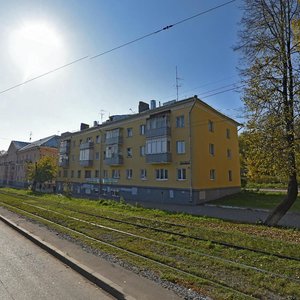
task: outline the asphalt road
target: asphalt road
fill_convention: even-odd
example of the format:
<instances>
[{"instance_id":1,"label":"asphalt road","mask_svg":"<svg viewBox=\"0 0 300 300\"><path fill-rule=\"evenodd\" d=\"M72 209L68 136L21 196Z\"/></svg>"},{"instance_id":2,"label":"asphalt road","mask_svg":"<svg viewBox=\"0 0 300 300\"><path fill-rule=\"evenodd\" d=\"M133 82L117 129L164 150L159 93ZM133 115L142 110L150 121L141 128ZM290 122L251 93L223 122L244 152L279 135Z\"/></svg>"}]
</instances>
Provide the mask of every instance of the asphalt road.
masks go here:
<instances>
[{"instance_id":1,"label":"asphalt road","mask_svg":"<svg viewBox=\"0 0 300 300\"><path fill-rule=\"evenodd\" d=\"M55 300L96 299L107 300L112 298L96 286L92 284L75 272L13 230L0 221L0 300L14 300L51 299Z\"/></svg>"}]
</instances>

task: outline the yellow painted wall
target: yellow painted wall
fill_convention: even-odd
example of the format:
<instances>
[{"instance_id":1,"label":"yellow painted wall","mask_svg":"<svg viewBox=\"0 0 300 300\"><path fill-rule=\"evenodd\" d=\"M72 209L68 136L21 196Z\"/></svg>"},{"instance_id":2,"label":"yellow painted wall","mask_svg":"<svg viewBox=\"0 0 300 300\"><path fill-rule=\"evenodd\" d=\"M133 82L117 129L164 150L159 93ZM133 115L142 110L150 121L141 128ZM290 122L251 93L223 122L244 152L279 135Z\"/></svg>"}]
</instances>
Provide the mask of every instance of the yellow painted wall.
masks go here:
<instances>
[{"instance_id":1,"label":"yellow painted wall","mask_svg":"<svg viewBox=\"0 0 300 300\"><path fill-rule=\"evenodd\" d=\"M193 188L198 189L206 189L224 187L236 187L240 186L240 178L239 155L238 148L237 127L234 122L208 108L200 102L196 102L191 114L192 149L193 181ZM210 180L210 169L216 169L216 176L215 180ZM209 143L214 144L215 154L213 157L209 152ZM210 133L208 126L209 119L214 122L214 131ZM227 149L231 149L232 155L231 159L227 158ZM232 180L230 183L228 176L228 171L232 170ZM227 127L230 131L230 138L226 138L226 131Z\"/></svg>"}]
</instances>

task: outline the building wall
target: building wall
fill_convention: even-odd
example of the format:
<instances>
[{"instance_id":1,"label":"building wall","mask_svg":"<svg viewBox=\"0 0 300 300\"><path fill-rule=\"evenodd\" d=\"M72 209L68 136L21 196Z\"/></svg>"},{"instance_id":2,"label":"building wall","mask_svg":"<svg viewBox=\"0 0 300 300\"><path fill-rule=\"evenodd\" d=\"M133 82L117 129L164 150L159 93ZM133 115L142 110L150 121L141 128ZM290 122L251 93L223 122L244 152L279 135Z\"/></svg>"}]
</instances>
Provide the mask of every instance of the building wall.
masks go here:
<instances>
[{"instance_id":1,"label":"building wall","mask_svg":"<svg viewBox=\"0 0 300 300\"><path fill-rule=\"evenodd\" d=\"M70 148L68 153L69 163L60 169L57 182L59 191L67 190L78 196L85 195L96 198L100 195L108 198L121 196L128 200L137 201L161 201L171 203L189 203L196 204L220 197L238 191L240 186L238 150L236 123L199 101L182 101L170 106L148 111L120 121L106 123L65 136L64 140L68 140ZM169 137L171 161L163 163L146 163L146 157L140 155L140 147L145 146L147 138L145 134L140 134L140 126L145 125L151 115L164 111L169 111L171 133ZM105 138L105 132L119 128L122 134L121 152L124 160L118 165L108 165L105 160L105 153L107 145ZM92 164L87 166L80 166L80 145L89 141L93 142L93 151ZM156 169L163 169L168 171L168 179L156 179ZM185 153L177 153L176 142L184 142ZM147 169L147 178L141 179L140 175L141 169ZM214 129L212 133L208 129L208 120L213 121ZM117 169L120 173L120 178L112 178L112 172ZM214 145L214 155L209 154L209 143ZM184 178L178 179L178 169L185 174ZM178 118L183 119L184 126L178 126ZM215 179L210 178L211 169L215 170ZM132 178L127 178L127 170L132 170ZM230 137L226 137L226 129L230 130ZM97 136L101 137L101 143L96 143ZM226 157L228 148L230 152L230 157ZM128 128L132 135L128 136ZM127 155L129 151L132 155ZM231 174L229 180L229 170Z\"/></svg>"},{"instance_id":2,"label":"building wall","mask_svg":"<svg viewBox=\"0 0 300 300\"><path fill-rule=\"evenodd\" d=\"M207 108L200 103L196 102L191 113L191 118L190 122L192 139L192 159L193 187L201 191L206 191L209 196L205 197L205 192L200 195L201 200L217 198L219 194L222 196L227 194L228 191L238 191L240 186L240 172L237 128L236 123L213 110ZM210 152L213 144L213 154ZM217 193L212 193L213 190L217 191ZM214 176L210 173L213 172Z\"/></svg>"}]
</instances>

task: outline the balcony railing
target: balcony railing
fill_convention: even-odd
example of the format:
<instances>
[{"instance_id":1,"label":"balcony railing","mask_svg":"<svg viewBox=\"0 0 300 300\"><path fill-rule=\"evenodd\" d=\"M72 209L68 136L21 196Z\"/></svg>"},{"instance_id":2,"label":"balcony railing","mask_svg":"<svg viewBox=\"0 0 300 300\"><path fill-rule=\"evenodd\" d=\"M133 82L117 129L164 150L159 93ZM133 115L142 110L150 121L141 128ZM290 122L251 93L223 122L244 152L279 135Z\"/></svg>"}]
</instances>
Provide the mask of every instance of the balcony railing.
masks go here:
<instances>
[{"instance_id":1,"label":"balcony railing","mask_svg":"<svg viewBox=\"0 0 300 300\"><path fill-rule=\"evenodd\" d=\"M112 157L108 158L106 157L104 161L105 161L105 164L110 165L119 165L123 164L123 156L121 155L113 155Z\"/></svg>"},{"instance_id":2,"label":"balcony railing","mask_svg":"<svg viewBox=\"0 0 300 300\"><path fill-rule=\"evenodd\" d=\"M168 126L164 127L158 128L149 129L148 127L145 134L146 138L150 138L162 136L171 136L171 128Z\"/></svg>"},{"instance_id":3,"label":"balcony railing","mask_svg":"<svg viewBox=\"0 0 300 300\"><path fill-rule=\"evenodd\" d=\"M80 166L85 167L91 167L93 164L93 160L81 160L79 161L80 165Z\"/></svg>"},{"instance_id":4,"label":"balcony railing","mask_svg":"<svg viewBox=\"0 0 300 300\"><path fill-rule=\"evenodd\" d=\"M172 157L171 153L159 153L157 154L146 154L146 163L155 164L166 163L170 163L172 161Z\"/></svg>"},{"instance_id":5,"label":"balcony railing","mask_svg":"<svg viewBox=\"0 0 300 300\"><path fill-rule=\"evenodd\" d=\"M68 167L69 165L69 159L64 159L60 161L59 162L59 166L62 167Z\"/></svg>"},{"instance_id":6,"label":"balcony railing","mask_svg":"<svg viewBox=\"0 0 300 300\"><path fill-rule=\"evenodd\" d=\"M94 143L92 142L88 142L80 144L80 150L88 149L92 149L94 147Z\"/></svg>"},{"instance_id":7,"label":"balcony railing","mask_svg":"<svg viewBox=\"0 0 300 300\"><path fill-rule=\"evenodd\" d=\"M118 144L122 144L123 142L123 137L121 136L116 136L114 137L106 137L105 142L106 145Z\"/></svg>"}]
</instances>

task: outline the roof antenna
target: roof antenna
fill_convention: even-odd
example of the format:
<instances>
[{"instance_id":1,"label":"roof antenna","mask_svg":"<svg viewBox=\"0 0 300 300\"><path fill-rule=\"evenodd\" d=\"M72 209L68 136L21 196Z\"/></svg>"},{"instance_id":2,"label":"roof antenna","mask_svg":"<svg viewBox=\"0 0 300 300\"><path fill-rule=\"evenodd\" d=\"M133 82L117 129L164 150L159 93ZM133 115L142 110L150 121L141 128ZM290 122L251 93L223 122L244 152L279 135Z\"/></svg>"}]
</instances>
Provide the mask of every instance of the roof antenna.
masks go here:
<instances>
[{"instance_id":1,"label":"roof antenna","mask_svg":"<svg viewBox=\"0 0 300 300\"><path fill-rule=\"evenodd\" d=\"M32 131L30 131L29 140L29 142L31 142L32 136Z\"/></svg>"},{"instance_id":2,"label":"roof antenna","mask_svg":"<svg viewBox=\"0 0 300 300\"><path fill-rule=\"evenodd\" d=\"M181 81L182 79L178 77L178 73L177 66L176 67L176 93L177 96L176 99L177 102L179 98L178 95L179 91L179 87L181 87L181 85L179 83L180 79Z\"/></svg>"},{"instance_id":3,"label":"roof antenna","mask_svg":"<svg viewBox=\"0 0 300 300\"><path fill-rule=\"evenodd\" d=\"M103 121L103 117L105 114L105 110L101 109L99 115L100 113L101 124Z\"/></svg>"}]
</instances>

